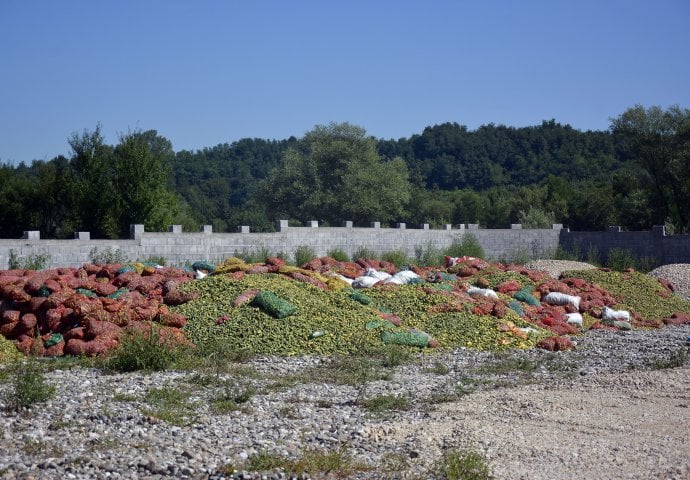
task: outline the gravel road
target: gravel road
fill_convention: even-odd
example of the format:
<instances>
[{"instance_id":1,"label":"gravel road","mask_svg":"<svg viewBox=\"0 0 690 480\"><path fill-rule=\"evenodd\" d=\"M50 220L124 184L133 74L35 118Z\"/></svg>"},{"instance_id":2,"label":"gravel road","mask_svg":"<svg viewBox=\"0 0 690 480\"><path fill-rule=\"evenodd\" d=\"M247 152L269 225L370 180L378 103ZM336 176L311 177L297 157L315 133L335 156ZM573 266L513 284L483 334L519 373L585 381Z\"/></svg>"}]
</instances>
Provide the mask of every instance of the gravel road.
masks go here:
<instances>
[{"instance_id":1,"label":"gravel road","mask_svg":"<svg viewBox=\"0 0 690 480\"><path fill-rule=\"evenodd\" d=\"M108 375L92 368L62 368L46 373L47 382L56 387L56 397L28 411L13 414L0 406L0 477L4 479L153 479L178 478L214 480L226 478L269 479L292 478L277 468L254 473L242 471L245 460L263 452L295 459L310 450L343 451L349 460L370 466L342 476L323 473L304 474L298 478L409 479L440 478L435 469L444 453L465 448L484 454L495 479L690 479L690 365L687 360L685 340L690 334L690 324L656 330L620 332L592 331L576 338L576 351L554 353L538 350L498 354L460 349L435 355L419 355L396 367L380 367L379 378L351 384L334 382L337 372L330 359L313 357L289 358L258 358L205 377L189 372L138 373ZM237 409L218 413L211 406L228 387L254 393ZM167 392L184 399L177 422L161 419L163 406L150 394ZM403 405L374 414L359 399L403 398ZM10 389L9 381L0 382L0 400ZM235 474L226 466L237 466Z\"/></svg>"}]
</instances>

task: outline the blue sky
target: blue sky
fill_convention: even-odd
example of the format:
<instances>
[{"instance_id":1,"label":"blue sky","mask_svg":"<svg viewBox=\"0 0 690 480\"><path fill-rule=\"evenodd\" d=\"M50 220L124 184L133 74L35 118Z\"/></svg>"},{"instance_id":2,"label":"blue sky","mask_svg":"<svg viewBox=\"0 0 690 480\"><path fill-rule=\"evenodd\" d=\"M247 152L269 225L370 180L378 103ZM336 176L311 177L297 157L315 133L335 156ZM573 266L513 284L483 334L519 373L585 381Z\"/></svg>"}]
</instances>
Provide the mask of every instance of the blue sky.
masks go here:
<instances>
[{"instance_id":1,"label":"blue sky","mask_svg":"<svg viewBox=\"0 0 690 480\"><path fill-rule=\"evenodd\" d=\"M0 0L0 162L14 163L71 154L67 138L101 124L107 143L118 144L118 136L129 131L154 129L173 143L174 150L194 150L248 137L275 139L301 136L316 125L345 121L359 125L378 138L409 137L428 126L451 121L473 128L490 123L519 127L555 120L581 130L606 130L611 119L635 104L690 107L690 0L475 0L378 1L236 0Z\"/></svg>"}]
</instances>

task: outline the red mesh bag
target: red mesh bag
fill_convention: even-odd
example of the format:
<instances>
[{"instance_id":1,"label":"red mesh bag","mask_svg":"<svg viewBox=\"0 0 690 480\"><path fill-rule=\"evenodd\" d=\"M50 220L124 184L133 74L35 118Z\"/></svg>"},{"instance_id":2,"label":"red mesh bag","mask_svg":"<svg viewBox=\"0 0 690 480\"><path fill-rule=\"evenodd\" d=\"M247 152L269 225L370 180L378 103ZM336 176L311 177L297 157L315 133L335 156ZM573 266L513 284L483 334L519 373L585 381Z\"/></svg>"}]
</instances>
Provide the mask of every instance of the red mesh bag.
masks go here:
<instances>
[{"instance_id":1,"label":"red mesh bag","mask_svg":"<svg viewBox=\"0 0 690 480\"><path fill-rule=\"evenodd\" d=\"M570 295L574 295L574 291L565 283L561 281L553 279L549 279L539 285L535 290L539 292L542 297L551 292L557 292L566 294Z\"/></svg>"},{"instance_id":2,"label":"red mesh bag","mask_svg":"<svg viewBox=\"0 0 690 480\"><path fill-rule=\"evenodd\" d=\"M673 314L668 318L663 320L664 324L671 325L681 325L690 323L690 314L682 312L677 312Z\"/></svg>"},{"instance_id":3,"label":"red mesh bag","mask_svg":"<svg viewBox=\"0 0 690 480\"><path fill-rule=\"evenodd\" d=\"M97 338L103 339L107 338L116 339L121 335L122 328L111 322L89 319L84 324L86 338L92 339Z\"/></svg>"},{"instance_id":4,"label":"red mesh bag","mask_svg":"<svg viewBox=\"0 0 690 480\"><path fill-rule=\"evenodd\" d=\"M63 334L63 338L67 341L71 339L77 339L82 340L86 338L86 333L84 327L76 327L68 330Z\"/></svg>"},{"instance_id":5,"label":"red mesh bag","mask_svg":"<svg viewBox=\"0 0 690 480\"><path fill-rule=\"evenodd\" d=\"M135 271L131 271L129 272L124 272L116 276L113 280L113 284L119 287L125 287L129 285L129 283L136 279L140 278L140 275Z\"/></svg>"},{"instance_id":6,"label":"red mesh bag","mask_svg":"<svg viewBox=\"0 0 690 480\"><path fill-rule=\"evenodd\" d=\"M191 292L181 292L177 290L172 291L164 295L163 300L165 304L173 306L180 305L199 298L201 293L197 291Z\"/></svg>"},{"instance_id":7,"label":"red mesh bag","mask_svg":"<svg viewBox=\"0 0 690 480\"><path fill-rule=\"evenodd\" d=\"M321 261L323 267L327 267L332 268L339 266L340 262L331 257L327 256L323 256L325 257L320 257L320 261ZM268 264L268 259L267 262Z\"/></svg>"},{"instance_id":8,"label":"red mesh bag","mask_svg":"<svg viewBox=\"0 0 690 480\"><path fill-rule=\"evenodd\" d=\"M396 315L391 313L379 312L380 317L398 327L402 325L402 320Z\"/></svg>"},{"instance_id":9,"label":"red mesh bag","mask_svg":"<svg viewBox=\"0 0 690 480\"><path fill-rule=\"evenodd\" d=\"M266 260L266 265L272 265L276 267L282 267L284 264L285 266L285 262L286 261L281 258L275 257L268 257Z\"/></svg>"},{"instance_id":10,"label":"red mesh bag","mask_svg":"<svg viewBox=\"0 0 690 480\"><path fill-rule=\"evenodd\" d=\"M159 315L159 320L162 325L169 327L182 328L186 325L187 321L186 317L180 314L176 313L166 313L168 314Z\"/></svg>"},{"instance_id":11,"label":"red mesh bag","mask_svg":"<svg viewBox=\"0 0 690 480\"><path fill-rule=\"evenodd\" d=\"M20 321L21 316L21 312L17 310L5 310L2 314L0 324L16 323Z\"/></svg>"},{"instance_id":12,"label":"red mesh bag","mask_svg":"<svg viewBox=\"0 0 690 480\"><path fill-rule=\"evenodd\" d=\"M302 267L303 269L315 271L320 271L323 264L320 258L315 258L305 263Z\"/></svg>"},{"instance_id":13,"label":"red mesh bag","mask_svg":"<svg viewBox=\"0 0 690 480\"><path fill-rule=\"evenodd\" d=\"M233 301L233 306L238 307L247 303L251 302L254 298L259 292L259 289L250 289L244 291L236 297Z\"/></svg>"},{"instance_id":14,"label":"red mesh bag","mask_svg":"<svg viewBox=\"0 0 690 480\"><path fill-rule=\"evenodd\" d=\"M96 286L94 290L96 294L103 297L114 293L117 291L117 287L111 283L107 283L99 282Z\"/></svg>"},{"instance_id":15,"label":"red mesh bag","mask_svg":"<svg viewBox=\"0 0 690 480\"><path fill-rule=\"evenodd\" d=\"M16 322L6 323L0 326L0 335L4 336L5 338L12 339L16 338L18 335L18 331L19 321Z\"/></svg>"},{"instance_id":16,"label":"red mesh bag","mask_svg":"<svg viewBox=\"0 0 690 480\"><path fill-rule=\"evenodd\" d=\"M30 313L31 312L36 313L40 311L45 303L47 299L47 297L32 297L29 301L27 307Z\"/></svg>"},{"instance_id":17,"label":"red mesh bag","mask_svg":"<svg viewBox=\"0 0 690 480\"><path fill-rule=\"evenodd\" d=\"M317 279L301 273L296 271L288 273L288 275L295 280L305 283L308 283L317 287L323 290L327 290L328 286L323 282Z\"/></svg>"},{"instance_id":18,"label":"red mesh bag","mask_svg":"<svg viewBox=\"0 0 690 480\"><path fill-rule=\"evenodd\" d=\"M269 266L265 265L252 265L247 271L246 273L251 274L262 274L269 273Z\"/></svg>"},{"instance_id":19,"label":"red mesh bag","mask_svg":"<svg viewBox=\"0 0 690 480\"><path fill-rule=\"evenodd\" d=\"M43 355L46 357L60 357L64 355L65 340L60 342L45 349Z\"/></svg>"},{"instance_id":20,"label":"red mesh bag","mask_svg":"<svg viewBox=\"0 0 690 480\"><path fill-rule=\"evenodd\" d=\"M37 325L37 316L32 313L25 313L21 318L19 324L19 328L26 331L30 332L34 330Z\"/></svg>"},{"instance_id":21,"label":"red mesh bag","mask_svg":"<svg viewBox=\"0 0 690 480\"><path fill-rule=\"evenodd\" d=\"M518 282L514 280L510 280L502 283L497 286L496 289L499 293L502 293L511 296L516 292L520 290L522 286Z\"/></svg>"}]
</instances>

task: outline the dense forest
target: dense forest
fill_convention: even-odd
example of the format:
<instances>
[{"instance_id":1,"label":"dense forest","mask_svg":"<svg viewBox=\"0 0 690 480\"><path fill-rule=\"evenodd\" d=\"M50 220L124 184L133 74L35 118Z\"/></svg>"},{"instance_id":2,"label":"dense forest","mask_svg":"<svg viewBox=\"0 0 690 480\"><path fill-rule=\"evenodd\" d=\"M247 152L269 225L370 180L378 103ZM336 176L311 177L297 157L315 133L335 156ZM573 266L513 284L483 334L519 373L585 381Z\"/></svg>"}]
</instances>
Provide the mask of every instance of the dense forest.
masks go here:
<instances>
[{"instance_id":1,"label":"dense forest","mask_svg":"<svg viewBox=\"0 0 690 480\"><path fill-rule=\"evenodd\" d=\"M174 151L171 142L153 130L124 133L115 146L106 143L99 127L69 137L71 157L58 156L49 161L0 165L0 238L19 238L24 230L40 230L43 238L71 238L76 231L90 231L93 238L127 238L132 223L144 223L148 231L165 230L172 224L182 224L187 231L197 231L200 224L211 224L216 232L236 231L238 225L249 225L255 231L273 231L277 219L289 219L295 226L314 219L325 225L338 225L347 219L362 227L379 220L384 226L404 221L407 225L477 223L486 228L504 228L515 222L527 227L547 227L556 222L575 230L600 230L614 224L630 230L650 229L652 225L665 224L670 233L690 233L690 110L674 106L667 109L637 105L612 120L608 131L580 131L552 120L537 126L519 128L490 124L471 130L455 122L431 126L408 138L381 140L368 135L364 128L346 123L319 125L302 137L283 140L246 139L193 151Z\"/></svg>"}]
</instances>

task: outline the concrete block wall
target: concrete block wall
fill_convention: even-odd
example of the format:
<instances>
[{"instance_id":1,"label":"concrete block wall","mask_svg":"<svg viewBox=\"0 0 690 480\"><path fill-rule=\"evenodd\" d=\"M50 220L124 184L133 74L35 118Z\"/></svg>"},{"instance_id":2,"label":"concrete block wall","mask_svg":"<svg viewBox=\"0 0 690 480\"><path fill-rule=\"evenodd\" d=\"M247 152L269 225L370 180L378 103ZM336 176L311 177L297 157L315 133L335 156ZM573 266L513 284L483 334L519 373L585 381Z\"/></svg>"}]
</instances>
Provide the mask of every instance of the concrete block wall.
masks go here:
<instances>
[{"instance_id":1,"label":"concrete block wall","mask_svg":"<svg viewBox=\"0 0 690 480\"><path fill-rule=\"evenodd\" d=\"M11 250L20 258L46 254L50 256L49 267L79 266L90 261L91 252L118 251L129 260L145 260L152 257L165 257L167 265L182 265L199 260L217 262L234 255L252 252L266 252L271 255L282 254L292 258L297 247L310 247L317 256L324 256L331 250L340 249L350 256L364 247L378 255L391 251L403 251L412 258L417 250L432 247L442 250L461 240L464 234L471 233L476 237L489 259L509 258L517 253L527 253L533 258L557 248L561 226L556 224L552 229L526 230L515 224L511 229L495 230L484 230L475 225L452 227L448 224L442 229L430 229L427 224L415 228L400 223L396 228L381 228L377 221L369 228L352 227L352 222L344 222L342 227L319 227L317 221L309 222L309 227L289 227L286 220L280 220L276 233L252 233L249 226L240 226L238 233L213 233L210 225L203 225L199 232L183 232L180 225L172 225L167 232L146 232L143 225L131 225L129 240L91 240L88 232L76 232L74 240L43 240L37 231L27 232L21 240L0 240L0 269L7 269Z\"/></svg>"},{"instance_id":2,"label":"concrete block wall","mask_svg":"<svg viewBox=\"0 0 690 480\"><path fill-rule=\"evenodd\" d=\"M599 232L572 232L562 229L559 241L561 246L566 250L572 252L576 251L586 258L589 251L597 251L599 263L605 263L611 250L616 249L622 249L629 250L635 257L654 259L656 264L690 263L690 235L677 235L667 236L663 226L656 226L650 231L625 232L618 226L610 226L607 231Z\"/></svg>"}]
</instances>

